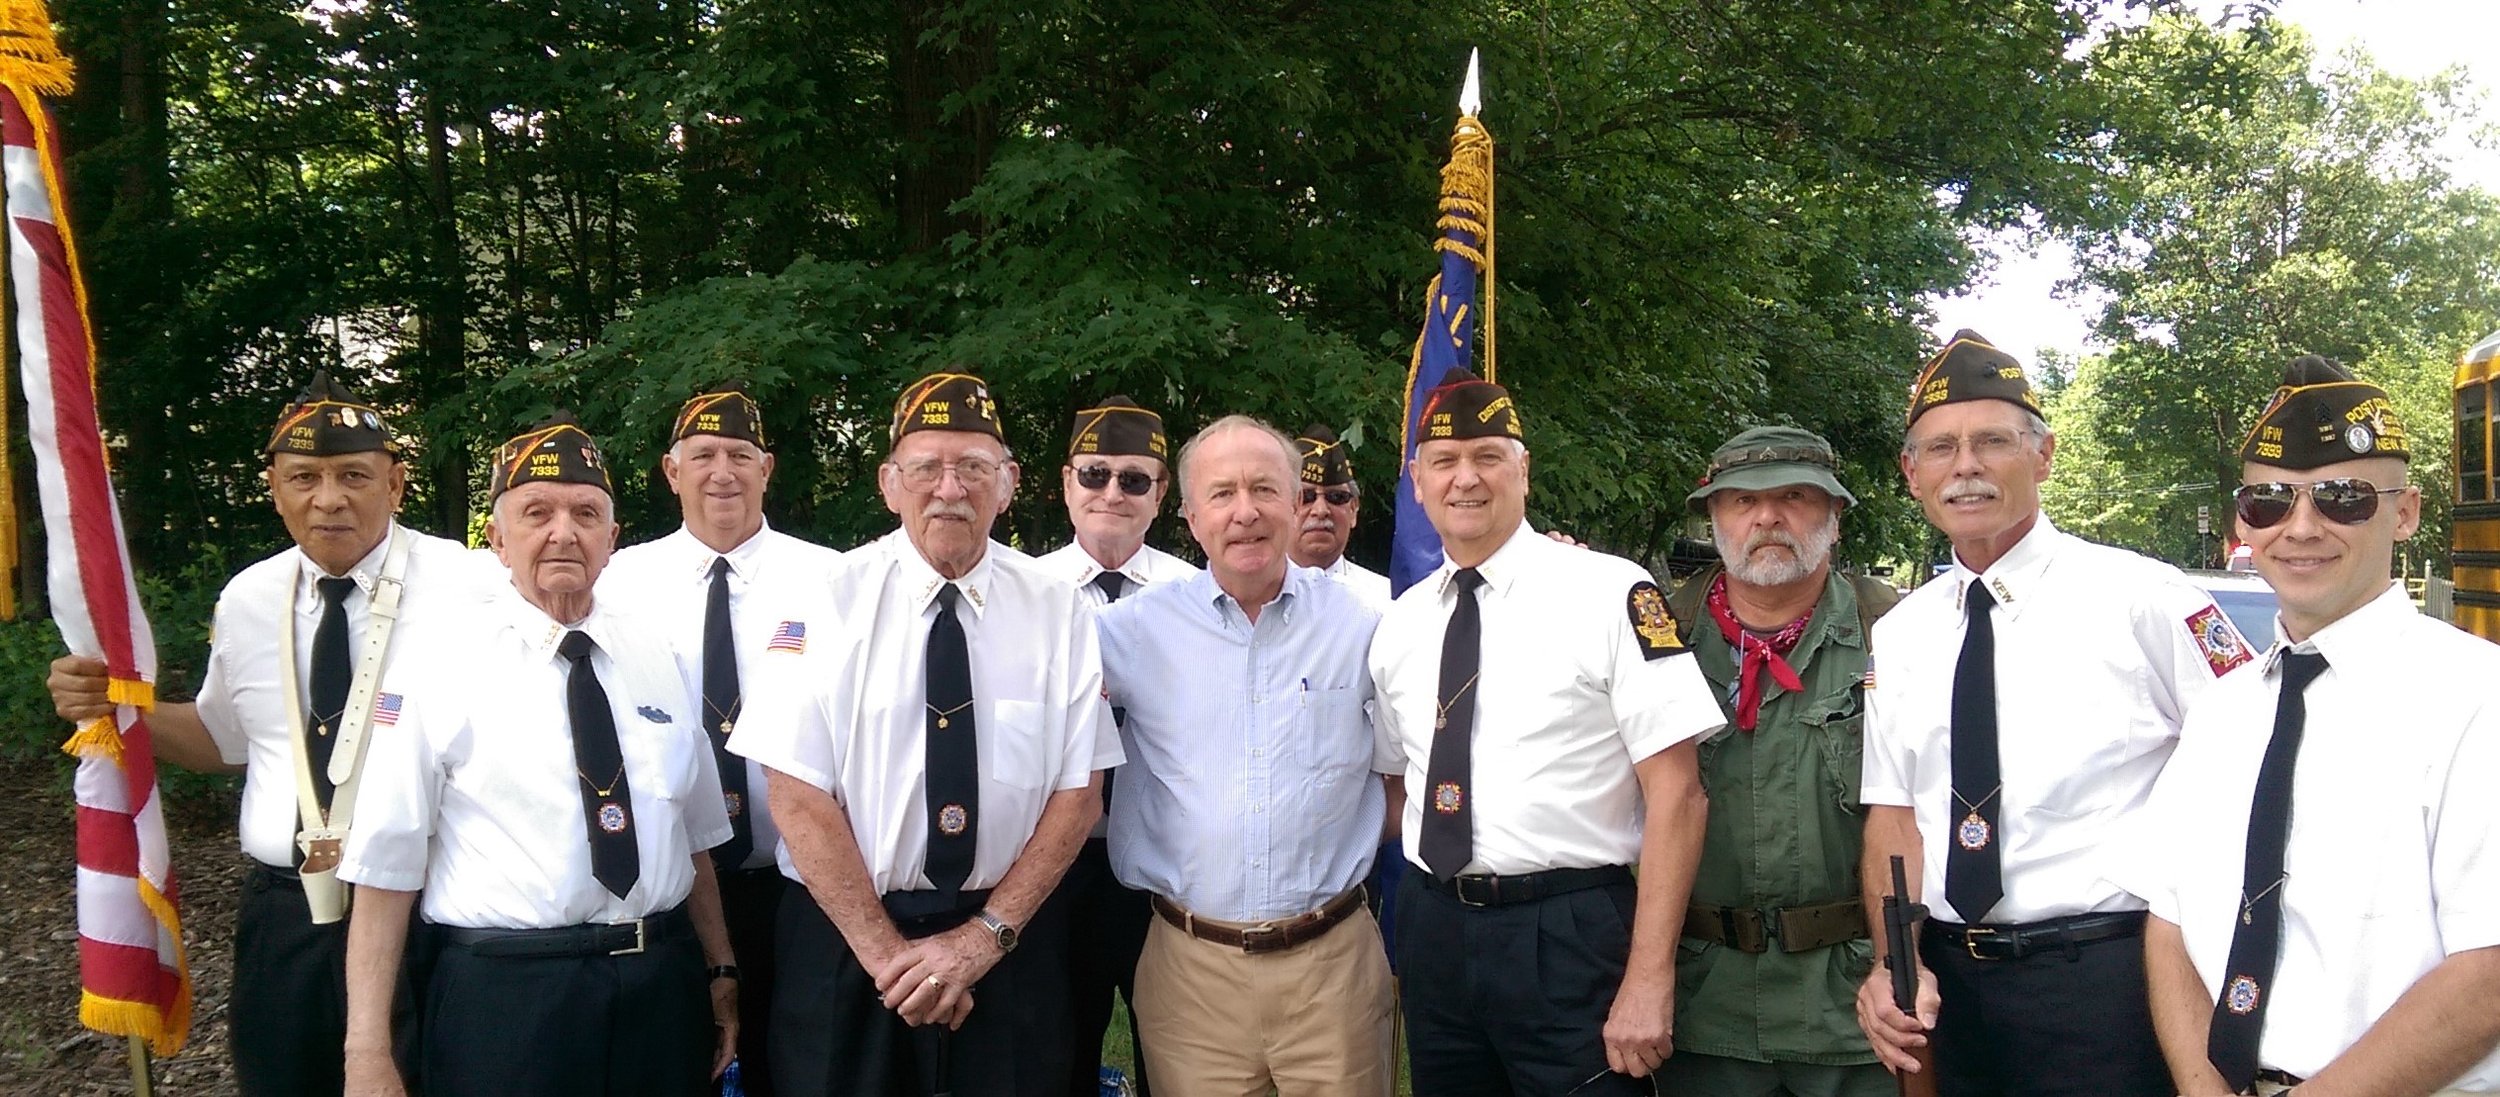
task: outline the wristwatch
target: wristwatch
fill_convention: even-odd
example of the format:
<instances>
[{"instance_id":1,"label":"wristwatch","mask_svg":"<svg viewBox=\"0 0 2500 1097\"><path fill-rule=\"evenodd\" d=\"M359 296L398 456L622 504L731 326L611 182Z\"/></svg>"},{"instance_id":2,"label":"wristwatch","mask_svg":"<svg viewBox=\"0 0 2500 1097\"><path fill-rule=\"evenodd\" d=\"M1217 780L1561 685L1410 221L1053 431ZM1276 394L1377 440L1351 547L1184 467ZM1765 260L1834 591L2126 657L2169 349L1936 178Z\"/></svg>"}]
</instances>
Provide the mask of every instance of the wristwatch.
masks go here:
<instances>
[{"instance_id":1,"label":"wristwatch","mask_svg":"<svg viewBox=\"0 0 2500 1097\"><path fill-rule=\"evenodd\" d=\"M707 968L707 976L714 980L725 978L734 981L740 980L740 969L734 965L715 965Z\"/></svg>"},{"instance_id":2,"label":"wristwatch","mask_svg":"<svg viewBox=\"0 0 2500 1097\"><path fill-rule=\"evenodd\" d=\"M984 908L977 912L975 918L992 936L1002 954L1011 953L1017 948L1021 937L1017 928Z\"/></svg>"}]
</instances>

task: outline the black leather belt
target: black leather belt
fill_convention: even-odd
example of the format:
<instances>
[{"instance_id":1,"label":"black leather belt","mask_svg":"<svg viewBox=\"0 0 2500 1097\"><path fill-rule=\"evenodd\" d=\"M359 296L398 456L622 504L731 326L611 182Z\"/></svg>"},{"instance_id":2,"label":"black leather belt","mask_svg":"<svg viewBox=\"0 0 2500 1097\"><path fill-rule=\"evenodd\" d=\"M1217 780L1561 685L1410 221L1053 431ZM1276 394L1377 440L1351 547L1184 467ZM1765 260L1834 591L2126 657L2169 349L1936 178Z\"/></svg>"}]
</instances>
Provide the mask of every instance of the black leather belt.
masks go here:
<instances>
[{"instance_id":1,"label":"black leather belt","mask_svg":"<svg viewBox=\"0 0 2500 1097\"><path fill-rule=\"evenodd\" d=\"M247 874L247 884L257 890L268 890L273 888L300 891L302 884L299 872L292 868L275 866L254 860Z\"/></svg>"},{"instance_id":2,"label":"black leather belt","mask_svg":"<svg viewBox=\"0 0 2500 1097\"><path fill-rule=\"evenodd\" d=\"M2255 1081L2281 1086L2287 1089L2293 1088L2305 1082L2306 1078L2283 1071L2268 1068L2259 1070L2254 1077Z\"/></svg>"},{"instance_id":3,"label":"black leather belt","mask_svg":"<svg viewBox=\"0 0 2500 1097\"><path fill-rule=\"evenodd\" d=\"M2069 916L2025 924L1995 924L1965 925L1929 920L1925 929L1949 947L1962 948L1975 960L1990 961L2017 960L2036 953L2141 935L2146 915L2141 910Z\"/></svg>"},{"instance_id":4,"label":"black leather belt","mask_svg":"<svg viewBox=\"0 0 2500 1097\"><path fill-rule=\"evenodd\" d=\"M1630 870L1624 866L1555 869L1516 875L1473 874L1457 876L1445 883L1423 867L1410 865L1410 870L1430 890L1455 898L1463 905L1474 907L1497 907L1540 900L1589 889L1633 881Z\"/></svg>"},{"instance_id":5,"label":"black leather belt","mask_svg":"<svg viewBox=\"0 0 2500 1097\"><path fill-rule=\"evenodd\" d=\"M437 926L443 941L468 949L474 955L490 957L526 957L531 958L642 954L652 942L665 939L669 934L689 931L692 925L683 903L676 907L629 922L536 929L514 929Z\"/></svg>"}]
</instances>

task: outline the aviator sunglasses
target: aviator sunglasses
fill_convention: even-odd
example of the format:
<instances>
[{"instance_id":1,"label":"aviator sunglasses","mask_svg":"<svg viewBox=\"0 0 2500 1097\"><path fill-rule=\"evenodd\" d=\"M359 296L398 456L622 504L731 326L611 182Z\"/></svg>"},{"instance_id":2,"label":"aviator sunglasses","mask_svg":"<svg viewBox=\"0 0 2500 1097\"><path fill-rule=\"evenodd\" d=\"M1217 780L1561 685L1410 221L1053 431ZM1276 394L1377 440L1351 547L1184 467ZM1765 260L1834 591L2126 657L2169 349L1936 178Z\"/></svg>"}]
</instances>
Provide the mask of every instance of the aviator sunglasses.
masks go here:
<instances>
[{"instance_id":1,"label":"aviator sunglasses","mask_svg":"<svg viewBox=\"0 0 2500 1097\"><path fill-rule=\"evenodd\" d=\"M1136 470L1121 470L1116 473L1116 479L1121 491L1130 496L1142 496L1151 491L1158 478L1145 472ZM1089 465L1076 469L1077 482L1086 490L1101 491L1115 479L1115 473L1110 467L1102 465Z\"/></svg>"},{"instance_id":2,"label":"aviator sunglasses","mask_svg":"<svg viewBox=\"0 0 2500 1097\"><path fill-rule=\"evenodd\" d=\"M2379 496L2404 492L2404 487L2382 489L2369 481L2357 478L2335 478L2302 485L2277 482L2246 484L2234 492L2237 517L2253 529L2272 528L2289 519L2300 495L2307 494L2321 517L2340 525L2358 525L2369 521L2379 510Z\"/></svg>"}]
</instances>

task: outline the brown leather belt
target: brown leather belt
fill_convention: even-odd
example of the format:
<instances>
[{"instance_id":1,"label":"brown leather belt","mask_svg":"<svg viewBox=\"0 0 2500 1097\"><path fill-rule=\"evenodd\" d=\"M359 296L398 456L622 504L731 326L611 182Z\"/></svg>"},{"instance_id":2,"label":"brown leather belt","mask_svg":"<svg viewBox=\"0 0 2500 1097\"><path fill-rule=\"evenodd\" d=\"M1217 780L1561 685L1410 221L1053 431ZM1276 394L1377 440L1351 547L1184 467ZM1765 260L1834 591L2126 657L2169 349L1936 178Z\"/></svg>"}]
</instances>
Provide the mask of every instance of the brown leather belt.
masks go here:
<instances>
[{"instance_id":1,"label":"brown leather belt","mask_svg":"<svg viewBox=\"0 0 2500 1097\"><path fill-rule=\"evenodd\" d=\"M1775 942L1783 952L1796 954L1869 937L1863 900L1853 899L1768 910L1723 907L1696 903L1688 906L1682 935L1749 953L1766 953Z\"/></svg>"},{"instance_id":2,"label":"brown leather belt","mask_svg":"<svg viewBox=\"0 0 2500 1097\"><path fill-rule=\"evenodd\" d=\"M1315 911L1285 919L1244 926L1230 923L1216 923L1201 919L1160 895L1151 896L1152 906L1161 917L1175 927L1202 940L1255 955L1286 950L1320 937L1365 905L1364 889L1360 885L1335 897Z\"/></svg>"}]
</instances>

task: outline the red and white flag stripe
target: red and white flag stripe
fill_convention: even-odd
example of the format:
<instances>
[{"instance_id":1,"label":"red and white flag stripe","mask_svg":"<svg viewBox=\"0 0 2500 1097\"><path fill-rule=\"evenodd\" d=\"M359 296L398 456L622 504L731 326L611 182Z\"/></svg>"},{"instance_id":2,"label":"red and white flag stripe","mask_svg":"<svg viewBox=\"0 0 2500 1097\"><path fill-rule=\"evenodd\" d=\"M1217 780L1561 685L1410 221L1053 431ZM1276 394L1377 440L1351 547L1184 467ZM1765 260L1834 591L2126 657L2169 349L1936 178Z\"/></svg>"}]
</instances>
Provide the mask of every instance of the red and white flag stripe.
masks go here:
<instances>
[{"instance_id":1,"label":"red and white flag stripe","mask_svg":"<svg viewBox=\"0 0 2500 1097\"><path fill-rule=\"evenodd\" d=\"M81 727L64 748L76 756L78 894L83 1024L103 1032L146 1038L160 1056L179 1051L189 1028L190 984L176 909L177 896L156 782L151 735L140 712L152 704L156 664L152 634L141 606L107 464L97 409L93 346L74 247L65 223L57 133L50 114L33 90L13 85L0 89L0 164L5 174L9 281L48 552L48 587L53 615L69 650L105 660L118 715Z\"/></svg>"}]
</instances>

